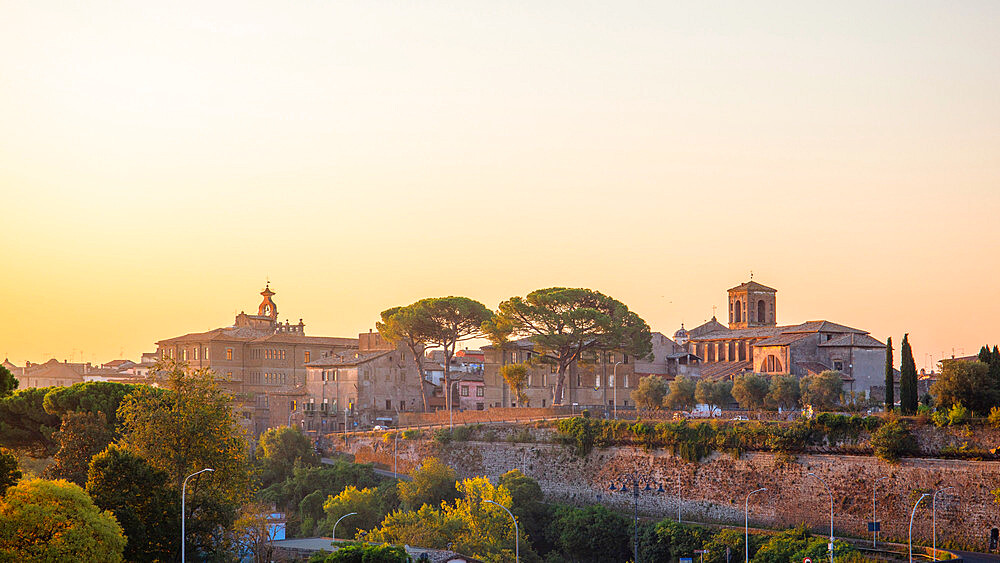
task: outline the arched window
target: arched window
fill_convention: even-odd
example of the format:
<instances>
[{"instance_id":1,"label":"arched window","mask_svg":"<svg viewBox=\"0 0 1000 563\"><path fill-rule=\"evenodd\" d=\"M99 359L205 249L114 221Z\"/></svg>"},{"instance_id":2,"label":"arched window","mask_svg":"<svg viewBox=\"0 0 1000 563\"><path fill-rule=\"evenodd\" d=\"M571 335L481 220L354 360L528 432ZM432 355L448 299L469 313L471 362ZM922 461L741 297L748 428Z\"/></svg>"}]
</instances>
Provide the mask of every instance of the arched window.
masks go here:
<instances>
[{"instance_id":1,"label":"arched window","mask_svg":"<svg viewBox=\"0 0 1000 563\"><path fill-rule=\"evenodd\" d=\"M778 373L783 371L782 366L780 360L776 356L772 354L767 356L763 364L763 371L766 373Z\"/></svg>"},{"instance_id":2,"label":"arched window","mask_svg":"<svg viewBox=\"0 0 1000 563\"><path fill-rule=\"evenodd\" d=\"M734 307L734 319L736 323L741 322L742 317L741 308L741 301L737 300Z\"/></svg>"},{"instance_id":3,"label":"arched window","mask_svg":"<svg viewBox=\"0 0 1000 563\"><path fill-rule=\"evenodd\" d=\"M766 322L765 319L765 310L766 308L764 300L759 300L757 306L757 319L758 323L762 323Z\"/></svg>"}]
</instances>

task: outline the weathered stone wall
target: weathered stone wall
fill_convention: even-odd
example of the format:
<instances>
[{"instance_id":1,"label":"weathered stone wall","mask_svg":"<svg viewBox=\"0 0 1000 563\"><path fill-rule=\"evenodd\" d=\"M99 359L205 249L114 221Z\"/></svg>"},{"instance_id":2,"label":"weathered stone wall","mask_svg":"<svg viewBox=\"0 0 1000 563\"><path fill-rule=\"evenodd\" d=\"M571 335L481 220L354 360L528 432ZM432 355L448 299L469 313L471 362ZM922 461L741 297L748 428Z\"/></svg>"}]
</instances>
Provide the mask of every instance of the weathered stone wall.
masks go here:
<instances>
[{"instance_id":1,"label":"weathered stone wall","mask_svg":"<svg viewBox=\"0 0 1000 563\"><path fill-rule=\"evenodd\" d=\"M699 463L687 462L666 452L626 447L596 449L584 458L576 456L571 448L553 443L453 442L443 446L427 440L398 440L398 463L401 473L417 466L424 457L438 456L465 477L483 475L493 479L515 467L538 481L550 500L582 504L601 503L631 512L632 496L607 490L612 481L619 487L623 476L635 471L651 477L667 491L662 494L641 492L639 512L652 517L676 517L679 504L684 519L742 525L744 500L749 491L764 486L770 490L751 497L750 521L763 526L782 527L805 523L818 533L829 533L829 497L820 482L806 474L813 472L826 481L833 491L836 534L870 538L866 526L872 515L872 483L881 477L876 496L879 518L883 523L882 538L906 541L910 511L920 494L953 485L954 489L938 496L937 511L938 544L954 543L981 550L987 549L990 528L1000 527L1000 514L990 491L1000 486L1000 462L917 459L905 459L894 466L868 456L802 455L793 458L772 453L748 453L737 459L725 454L714 454ZM393 466L393 441L364 437L339 448L355 455L358 461L372 461ZM931 541L931 504L929 496L917 510L913 531L915 540ZM538 436L544 431L532 429Z\"/></svg>"}]
</instances>

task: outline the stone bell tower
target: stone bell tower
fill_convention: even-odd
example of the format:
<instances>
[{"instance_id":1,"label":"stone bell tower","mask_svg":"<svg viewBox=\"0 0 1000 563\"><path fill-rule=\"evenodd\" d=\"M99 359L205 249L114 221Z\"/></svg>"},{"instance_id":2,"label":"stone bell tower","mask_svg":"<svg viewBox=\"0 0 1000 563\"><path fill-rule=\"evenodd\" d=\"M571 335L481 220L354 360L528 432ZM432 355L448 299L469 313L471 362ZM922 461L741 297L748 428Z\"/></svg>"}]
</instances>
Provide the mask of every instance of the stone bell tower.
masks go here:
<instances>
[{"instance_id":1,"label":"stone bell tower","mask_svg":"<svg viewBox=\"0 0 1000 563\"><path fill-rule=\"evenodd\" d=\"M729 300L729 329L737 329L776 326L776 290L751 280L728 290Z\"/></svg>"},{"instance_id":2,"label":"stone bell tower","mask_svg":"<svg viewBox=\"0 0 1000 563\"><path fill-rule=\"evenodd\" d=\"M271 297L276 294L269 289L269 282L261 293L264 298L260 304L258 310L258 316L265 317L269 317L276 322L278 314L276 306Z\"/></svg>"}]
</instances>

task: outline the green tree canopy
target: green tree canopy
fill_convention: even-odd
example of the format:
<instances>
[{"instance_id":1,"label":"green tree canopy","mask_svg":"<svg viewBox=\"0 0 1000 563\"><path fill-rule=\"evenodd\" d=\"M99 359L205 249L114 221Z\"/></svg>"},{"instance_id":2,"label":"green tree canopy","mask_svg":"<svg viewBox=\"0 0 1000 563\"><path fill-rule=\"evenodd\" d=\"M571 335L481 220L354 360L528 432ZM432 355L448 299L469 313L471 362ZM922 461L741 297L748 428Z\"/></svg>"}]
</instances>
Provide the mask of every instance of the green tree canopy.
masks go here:
<instances>
[{"instance_id":1,"label":"green tree canopy","mask_svg":"<svg viewBox=\"0 0 1000 563\"><path fill-rule=\"evenodd\" d=\"M665 378L657 375L650 375L639 380L638 386L632 393L632 399L638 407L650 410L657 410L661 408L668 391L668 383Z\"/></svg>"},{"instance_id":2,"label":"green tree canopy","mask_svg":"<svg viewBox=\"0 0 1000 563\"><path fill-rule=\"evenodd\" d=\"M620 350L637 357L648 357L651 353L651 334L648 324L618 300L589 289L556 287L533 291L524 297L513 297L499 305L497 323L506 323L513 334L529 338L541 352L552 356L557 365L558 375L552 404L562 404L566 373L569 366L588 350Z\"/></svg>"},{"instance_id":3,"label":"green tree canopy","mask_svg":"<svg viewBox=\"0 0 1000 563\"><path fill-rule=\"evenodd\" d=\"M377 489L373 488L358 489L354 486L349 486L336 495L330 495L323 505L323 509L327 515L328 524L331 530L334 523L344 515L352 513L357 513L344 519L337 527L337 532L341 538L353 538L359 530L369 530L374 528L382 521L386 514L382 503L382 499Z\"/></svg>"},{"instance_id":4,"label":"green tree canopy","mask_svg":"<svg viewBox=\"0 0 1000 563\"><path fill-rule=\"evenodd\" d=\"M960 403L980 415L987 415L992 407L1000 404L1000 389L998 383L989 377L989 365L979 361L974 362L955 360L945 360L942 364L942 370L937 380L932 385L930 390L939 408L950 408L955 404Z\"/></svg>"},{"instance_id":5,"label":"green tree canopy","mask_svg":"<svg viewBox=\"0 0 1000 563\"><path fill-rule=\"evenodd\" d=\"M9 487L17 483L23 476L18 464L18 459L13 452L5 448L0 448L0 496L2 496L5 490Z\"/></svg>"},{"instance_id":6,"label":"green tree canopy","mask_svg":"<svg viewBox=\"0 0 1000 563\"><path fill-rule=\"evenodd\" d=\"M733 401L732 391L734 382L726 380L715 380L704 378L699 378L695 390L695 398L698 403L709 405L713 409L723 409Z\"/></svg>"},{"instance_id":7,"label":"green tree canopy","mask_svg":"<svg viewBox=\"0 0 1000 563\"><path fill-rule=\"evenodd\" d=\"M696 388L697 384L696 380L683 375L678 375L669 385L669 392L664 400L664 405L671 409L684 410L691 410L697 403L695 397Z\"/></svg>"},{"instance_id":8,"label":"green tree canopy","mask_svg":"<svg viewBox=\"0 0 1000 563\"><path fill-rule=\"evenodd\" d=\"M424 351L433 331L433 327L426 316L419 313L418 307L412 305L404 307L394 307L381 312L381 321L376 323L376 327L382 337L387 341L396 345L403 344L409 349L418 372L420 381L424 381L425 375L422 361ZM429 410L427 386L421 384L422 401L424 412Z\"/></svg>"},{"instance_id":9,"label":"green tree canopy","mask_svg":"<svg viewBox=\"0 0 1000 563\"><path fill-rule=\"evenodd\" d=\"M145 460L115 445L111 445L93 457L89 466L86 490L97 506L112 513L122 527L127 539L124 555L127 561L167 561L173 559L179 550L179 512L180 498L177 490L173 489L166 473L153 467Z\"/></svg>"},{"instance_id":10,"label":"green tree canopy","mask_svg":"<svg viewBox=\"0 0 1000 563\"><path fill-rule=\"evenodd\" d=\"M69 412L63 416L60 430L53 435L58 448L53 458L53 462L45 469L45 476L51 479L65 479L82 487L86 484L89 465L92 457L105 449L111 442L113 436L103 412Z\"/></svg>"},{"instance_id":11,"label":"green tree canopy","mask_svg":"<svg viewBox=\"0 0 1000 563\"><path fill-rule=\"evenodd\" d=\"M771 378L767 401L773 408L793 409L798 407L801 394L800 387L800 383L797 377L793 375L776 375Z\"/></svg>"},{"instance_id":12,"label":"green tree canopy","mask_svg":"<svg viewBox=\"0 0 1000 563\"><path fill-rule=\"evenodd\" d=\"M298 462L304 465L315 465L319 463L318 457L315 453L311 440L297 427L280 426L282 427L270 428L262 434L259 440L259 452L262 466L261 485L266 487L277 482L281 482L292 476L294 465Z\"/></svg>"},{"instance_id":13,"label":"green tree canopy","mask_svg":"<svg viewBox=\"0 0 1000 563\"><path fill-rule=\"evenodd\" d=\"M0 363L0 398L8 396L19 387L19 382L15 376L4 366Z\"/></svg>"},{"instance_id":14,"label":"green tree canopy","mask_svg":"<svg viewBox=\"0 0 1000 563\"><path fill-rule=\"evenodd\" d=\"M804 376L800 381L800 387L801 399L804 404L808 404L818 409L827 410L835 406L838 402L843 389L843 382L840 372L828 370L816 375Z\"/></svg>"},{"instance_id":15,"label":"green tree canopy","mask_svg":"<svg viewBox=\"0 0 1000 563\"><path fill-rule=\"evenodd\" d=\"M400 481L398 485L400 499L404 506L412 510L428 504L434 507L438 506L443 502L449 502L458 497L458 491L456 487L457 476L455 471L433 456L425 459L422 465L410 472L411 481Z\"/></svg>"},{"instance_id":16,"label":"green tree canopy","mask_svg":"<svg viewBox=\"0 0 1000 563\"><path fill-rule=\"evenodd\" d=\"M754 373L741 375L736 377L733 383L732 392L732 396L742 407L752 411L759 410L765 406L767 397L770 391L770 377Z\"/></svg>"},{"instance_id":17,"label":"green tree canopy","mask_svg":"<svg viewBox=\"0 0 1000 563\"><path fill-rule=\"evenodd\" d=\"M166 392L155 392L147 388L140 388L122 402L118 415L122 425L122 445L129 451L147 460L151 465L167 474L176 490L180 490L185 477L207 467L215 472L201 474L187 484L188 540L193 548L207 554L212 554L225 547L222 532L231 526L236 517L236 511L252 495L250 463L247 456L248 446L244 431L234 416L231 396L224 392L208 369L188 371L185 364L169 361L157 367L153 375L164 385Z\"/></svg>"},{"instance_id":18,"label":"green tree canopy","mask_svg":"<svg viewBox=\"0 0 1000 563\"><path fill-rule=\"evenodd\" d=\"M59 428L61 421L60 417L46 412L43 406L44 396L54 388L28 388L19 390L10 395L0 399L0 445L13 449L22 449L34 457L46 457L54 452L56 447L51 435Z\"/></svg>"},{"instance_id":19,"label":"green tree canopy","mask_svg":"<svg viewBox=\"0 0 1000 563\"><path fill-rule=\"evenodd\" d=\"M0 558L12 561L84 561L116 563L121 561L126 541L121 527L109 511L101 512L90 498L79 486L62 480L56 481L34 479L22 481L9 489L0 501Z\"/></svg>"},{"instance_id":20,"label":"green tree canopy","mask_svg":"<svg viewBox=\"0 0 1000 563\"><path fill-rule=\"evenodd\" d=\"M485 335L483 327L493 317L493 313L482 303L466 297L449 296L445 297L423 299L406 308L417 318L415 322L426 330L426 341L429 345L441 348L444 354L444 376L446 401L449 406L453 404L453 388L450 367L451 362L459 342L476 338L481 338Z\"/></svg>"},{"instance_id":21,"label":"green tree canopy","mask_svg":"<svg viewBox=\"0 0 1000 563\"><path fill-rule=\"evenodd\" d=\"M629 520L624 516L611 511L602 505L592 505L580 509L568 506L558 507L555 511L548 532L557 548L574 561L593 563L611 561L625 561L631 559L630 525Z\"/></svg>"},{"instance_id":22,"label":"green tree canopy","mask_svg":"<svg viewBox=\"0 0 1000 563\"><path fill-rule=\"evenodd\" d=\"M60 417L70 412L102 413L110 426L116 429L118 424L117 412L122 401L135 390L142 387L155 393L160 391L152 387L112 382L84 382L65 387L55 387L45 394L43 405L46 412Z\"/></svg>"},{"instance_id":23,"label":"green tree canopy","mask_svg":"<svg viewBox=\"0 0 1000 563\"><path fill-rule=\"evenodd\" d=\"M917 382L917 373L915 363L913 358L911 346L908 340L908 334L905 333L901 348L900 387L900 403L902 413L908 415L916 413L918 403Z\"/></svg>"}]
</instances>

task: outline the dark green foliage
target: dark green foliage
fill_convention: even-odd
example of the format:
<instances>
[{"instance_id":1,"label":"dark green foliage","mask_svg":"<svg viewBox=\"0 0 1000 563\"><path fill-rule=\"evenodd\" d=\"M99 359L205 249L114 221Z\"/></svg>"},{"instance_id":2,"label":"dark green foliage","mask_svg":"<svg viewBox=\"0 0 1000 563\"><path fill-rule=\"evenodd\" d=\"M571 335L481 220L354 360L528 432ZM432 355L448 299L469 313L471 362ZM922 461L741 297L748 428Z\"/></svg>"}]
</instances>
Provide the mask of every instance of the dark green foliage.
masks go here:
<instances>
[{"instance_id":1,"label":"dark green foliage","mask_svg":"<svg viewBox=\"0 0 1000 563\"><path fill-rule=\"evenodd\" d=\"M669 546L671 554L675 557L690 557L694 555L694 550L699 549L712 538L712 534L710 530L701 526L680 524L670 520L663 520L657 526L657 534L661 542Z\"/></svg>"},{"instance_id":2,"label":"dark green foliage","mask_svg":"<svg viewBox=\"0 0 1000 563\"><path fill-rule=\"evenodd\" d=\"M21 479L22 475L18 465L18 459L11 451L4 448L0 448L0 496L2 496L5 490L16 483Z\"/></svg>"},{"instance_id":3,"label":"dark green foliage","mask_svg":"<svg viewBox=\"0 0 1000 563\"><path fill-rule=\"evenodd\" d=\"M979 415L986 415L992 407L1000 403L1000 382L993 380L990 376L990 365L977 361L970 361L945 360L942 364L942 370L938 378L931 387L931 392L935 399L939 409L947 409L956 404L962 404Z\"/></svg>"},{"instance_id":4,"label":"dark green foliage","mask_svg":"<svg viewBox=\"0 0 1000 563\"><path fill-rule=\"evenodd\" d=\"M293 469L292 476L283 482L273 484L260 492L261 500L275 504L278 509L288 513L288 535L293 538L299 534L301 526L307 522L313 527L326 517L321 506L328 496L339 494L346 486L351 485L361 488L378 486L382 480L375 475L372 464L356 464L338 460L333 465L307 466L297 464ZM309 509L309 513L305 514L298 512L303 508ZM313 533L303 527L305 533ZM307 496L311 498L308 502L304 500Z\"/></svg>"},{"instance_id":5,"label":"dark green foliage","mask_svg":"<svg viewBox=\"0 0 1000 563\"><path fill-rule=\"evenodd\" d=\"M261 485L265 488L277 482L282 482L290 477L297 462L307 466L319 464L319 460L314 451L312 441L297 427L291 427L284 426L268 429L259 439L259 460L261 468Z\"/></svg>"},{"instance_id":6,"label":"dark green foliage","mask_svg":"<svg viewBox=\"0 0 1000 563\"><path fill-rule=\"evenodd\" d=\"M895 399L894 394L895 389L893 352L892 339L889 337L886 344L885 379L885 412L891 412L894 408L894 403Z\"/></svg>"},{"instance_id":7,"label":"dark green foliage","mask_svg":"<svg viewBox=\"0 0 1000 563\"><path fill-rule=\"evenodd\" d=\"M745 536L743 530L723 529L714 534L710 540L703 545L702 549L709 551L705 556L706 563L725 563L727 548L730 554L730 562L742 561L745 556ZM755 534L751 534L749 555L752 559L757 551L767 540L767 536Z\"/></svg>"},{"instance_id":8,"label":"dark green foliage","mask_svg":"<svg viewBox=\"0 0 1000 563\"><path fill-rule=\"evenodd\" d=\"M46 394L56 388L48 387L46 388L29 388L16 391L11 395L0 399L0 445L14 449L24 449L34 457L46 457L56 450L52 435L59 427L61 422L60 417L46 412L43 405Z\"/></svg>"},{"instance_id":9,"label":"dark green foliage","mask_svg":"<svg viewBox=\"0 0 1000 563\"><path fill-rule=\"evenodd\" d=\"M546 543L545 531L551 516L549 507L542 502L544 495L537 481L515 469L501 475L497 484L504 487L510 492L512 500L511 510L517 519L522 529L531 540L532 544L538 552L549 551L552 547Z\"/></svg>"},{"instance_id":10,"label":"dark green foliage","mask_svg":"<svg viewBox=\"0 0 1000 563\"><path fill-rule=\"evenodd\" d=\"M123 530L127 539L124 555L127 561L167 561L175 558L179 548L179 492L169 487L169 479L166 473L153 467L143 459L113 445L94 457L90 465L85 489L100 509L112 511Z\"/></svg>"},{"instance_id":11,"label":"dark green foliage","mask_svg":"<svg viewBox=\"0 0 1000 563\"><path fill-rule=\"evenodd\" d=\"M767 376L756 374L739 375L733 383L732 392L732 396L742 407L752 411L762 409L765 405L767 397L770 391L771 381Z\"/></svg>"},{"instance_id":12,"label":"dark green foliage","mask_svg":"<svg viewBox=\"0 0 1000 563\"><path fill-rule=\"evenodd\" d=\"M802 419L789 425L753 423L732 424L719 421L708 422L674 421L655 424L641 421L634 424L625 422L577 417L560 420L557 426L559 439L562 443L574 446L577 454L583 456L596 447L606 447L616 445L635 445L650 449L665 449L688 461L699 461L716 450L738 455L748 451L771 451L789 453L802 451L808 446L829 446L844 442L853 443L860 442L864 434L870 434L880 426L882 420L877 417L848 416L824 412L813 420Z\"/></svg>"},{"instance_id":13,"label":"dark green foliage","mask_svg":"<svg viewBox=\"0 0 1000 563\"><path fill-rule=\"evenodd\" d=\"M8 396L19 387L19 382L9 370L4 366L0 364L0 398Z\"/></svg>"},{"instance_id":14,"label":"dark green foliage","mask_svg":"<svg viewBox=\"0 0 1000 563\"><path fill-rule=\"evenodd\" d=\"M580 509L566 506L557 507L553 514L553 519L548 529L548 535L555 546L566 556L575 561L596 563L610 561L624 561L630 558L631 550L631 526L628 517L612 512L601 504Z\"/></svg>"},{"instance_id":15,"label":"dark green foliage","mask_svg":"<svg viewBox=\"0 0 1000 563\"><path fill-rule=\"evenodd\" d=\"M91 458L102 451L112 442L113 434L102 412L70 412L63 416L60 430L52 436L58 448L53 458L53 462L45 469L45 477L51 479L65 479L82 487L86 484Z\"/></svg>"},{"instance_id":16,"label":"dark green foliage","mask_svg":"<svg viewBox=\"0 0 1000 563\"><path fill-rule=\"evenodd\" d=\"M918 449L916 439L910 430L907 421L896 418L890 418L873 433L871 443L876 456L888 462L896 462L900 457L917 454Z\"/></svg>"},{"instance_id":17,"label":"dark green foliage","mask_svg":"<svg viewBox=\"0 0 1000 563\"><path fill-rule=\"evenodd\" d=\"M108 382L85 382L66 387L58 387L54 388L44 396L43 406L46 412L60 417L69 412L103 413L109 425L113 428L118 427L117 413L121 402L138 388L142 387L155 393L160 392L158 388L128 384Z\"/></svg>"},{"instance_id":18,"label":"dark green foliage","mask_svg":"<svg viewBox=\"0 0 1000 563\"><path fill-rule=\"evenodd\" d=\"M402 547L389 545L368 545L350 542L341 544L345 546L332 553L318 552L309 558L309 563L408 563L412 560Z\"/></svg>"},{"instance_id":19,"label":"dark green foliage","mask_svg":"<svg viewBox=\"0 0 1000 563\"><path fill-rule=\"evenodd\" d=\"M906 415L911 415L916 413L918 404L917 381L917 373L915 363L913 358L911 346L908 340L908 334L905 333L901 349L900 403L901 407L901 412Z\"/></svg>"}]
</instances>

